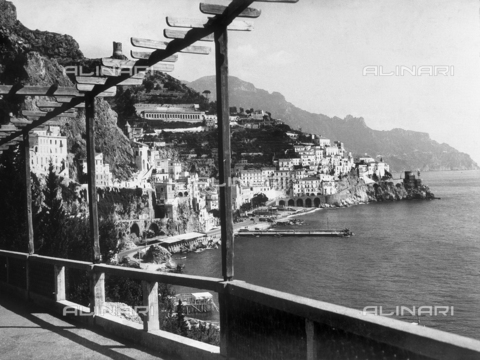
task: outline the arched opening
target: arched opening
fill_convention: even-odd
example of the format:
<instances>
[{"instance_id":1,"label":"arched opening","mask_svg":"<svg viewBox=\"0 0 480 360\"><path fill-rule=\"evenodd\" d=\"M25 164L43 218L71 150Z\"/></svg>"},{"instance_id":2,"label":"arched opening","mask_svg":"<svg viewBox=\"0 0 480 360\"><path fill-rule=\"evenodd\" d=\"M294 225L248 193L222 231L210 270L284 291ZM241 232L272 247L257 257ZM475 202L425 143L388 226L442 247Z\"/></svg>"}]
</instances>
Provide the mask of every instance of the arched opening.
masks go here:
<instances>
[{"instance_id":1,"label":"arched opening","mask_svg":"<svg viewBox=\"0 0 480 360\"><path fill-rule=\"evenodd\" d=\"M184 192L184 196L188 196L188 192Z\"/></svg>"},{"instance_id":2,"label":"arched opening","mask_svg":"<svg viewBox=\"0 0 480 360\"><path fill-rule=\"evenodd\" d=\"M165 218L166 214L166 211L164 206L155 206L155 218L161 218L161 219Z\"/></svg>"},{"instance_id":3,"label":"arched opening","mask_svg":"<svg viewBox=\"0 0 480 360\"><path fill-rule=\"evenodd\" d=\"M279 206L285 206L285 201L284 200L280 200L279 202Z\"/></svg>"},{"instance_id":4,"label":"arched opening","mask_svg":"<svg viewBox=\"0 0 480 360\"><path fill-rule=\"evenodd\" d=\"M295 203L293 199L290 199L288 202L288 206L295 206Z\"/></svg>"},{"instance_id":5,"label":"arched opening","mask_svg":"<svg viewBox=\"0 0 480 360\"><path fill-rule=\"evenodd\" d=\"M139 237L140 233L140 229L137 223L134 223L130 228L130 233L136 234L137 237Z\"/></svg>"},{"instance_id":6,"label":"arched opening","mask_svg":"<svg viewBox=\"0 0 480 360\"><path fill-rule=\"evenodd\" d=\"M305 201L305 207L311 207L312 205L312 200L309 198L308 197Z\"/></svg>"},{"instance_id":7,"label":"arched opening","mask_svg":"<svg viewBox=\"0 0 480 360\"><path fill-rule=\"evenodd\" d=\"M296 205L299 207L303 207L304 206L303 199L297 199Z\"/></svg>"},{"instance_id":8,"label":"arched opening","mask_svg":"<svg viewBox=\"0 0 480 360\"><path fill-rule=\"evenodd\" d=\"M149 231L151 231L154 235L155 236L159 235L160 231L160 230L157 224L156 223L152 223L149 227Z\"/></svg>"},{"instance_id":9,"label":"arched opening","mask_svg":"<svg viewBox=\"0 0 480 360\"><path fill-rule=\"evenodd\" d=\"M320 199L319 198L315 198L314 201L314 205L315 207L319 207L321 203Z\"/></svg>"},{"instance_id":10,"label":"arched opening","mask_svg":"<svg viewBox=\"0 0 480 360\"><path fill-rule=\"evenodd\" d=\"M178 195L178 197L183 197L183 193L181 192L179 192Z\"/></svg>"},{"instance_id":11,"label":"arched opening","mask_svg":"<svg viewBox=\"0 0 480 360\"><path fill-rule=\"evenodd\" d=\"M310 196L315 196L315 194L313 193L311 193Z\"/></svg>"}]
</instances>

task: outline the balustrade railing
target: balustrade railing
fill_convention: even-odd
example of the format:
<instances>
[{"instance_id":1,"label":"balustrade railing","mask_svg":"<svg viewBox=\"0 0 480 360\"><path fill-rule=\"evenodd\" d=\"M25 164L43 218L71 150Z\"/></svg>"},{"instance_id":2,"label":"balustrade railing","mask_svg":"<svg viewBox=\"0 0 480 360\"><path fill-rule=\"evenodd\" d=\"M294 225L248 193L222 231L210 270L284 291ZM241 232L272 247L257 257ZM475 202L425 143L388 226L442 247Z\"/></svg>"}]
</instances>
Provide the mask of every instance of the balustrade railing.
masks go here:
<instances>
[{"instance_id":1,"label":"balustrade railing","mask_svg":"<svg viewBox=\"0 0 480 360\"><path fill-rule=\"evenodd\" d=\"M105 302L105 275L142 281L143 305L149 309L143 319L143 327L123 322L122 326L129 331L122 330L121 334L149 334L167 347L179 349L189 347L188 356L209 359L225 357L232 359L345 359L349 358L364 359L480 359L480 341L384 317L363 314L358 310L348 308L277 291L239 281L223 281L223 279L179 274L164 273L27 254L0 250L0 287L2 294L6 291L14 292L34 301L42 300L42 305L51 306L58 310L73 305L67 300L66 287L66 270L70 268L85 271L90 279L90 311L90 324L103 326L110 320L103 318L100 310ZM188 341L161 331L159 322L158 283L175 285L218 292L220 309L220 347L206 346L192 340ZM106 327L113 330L118 324L110 325ZM148 347L150 341L139 341ZM192 355L192 347L200 351Z\"/></svg>"}]
</instances>

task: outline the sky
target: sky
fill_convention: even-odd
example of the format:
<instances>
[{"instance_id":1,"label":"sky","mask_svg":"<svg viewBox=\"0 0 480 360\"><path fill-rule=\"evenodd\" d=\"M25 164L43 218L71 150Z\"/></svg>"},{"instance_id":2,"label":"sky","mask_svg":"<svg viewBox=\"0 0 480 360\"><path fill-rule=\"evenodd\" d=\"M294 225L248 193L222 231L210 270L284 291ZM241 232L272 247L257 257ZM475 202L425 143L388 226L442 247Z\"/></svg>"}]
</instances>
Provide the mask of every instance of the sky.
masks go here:
<instances>
[{"instance_id":1,"label":"sky","mask_svg":"<svg viewBox=\"0 0 480 360\"><path fill-rule=\"evenodd\" d=\"M480 165L480 35L479 2L471 0L300 0L295 4L253 3L251 7L262 10L261 16L254 20L254 31L229 31L229 70L231 75L252 83L258 88L282 93L289 102L307 111L343 118L347 115L364 118L368 126L379 131L399 128L429 133L433 141L444 142L469 155ZM130 56L130 37L164 40L163 29L167 27L165 16L206 18L199 10L199 0L12 0L17 8L18 19L29 28L68 34L74 37L86 57L96 58L112 55L112 41L122 42L125 55ZM214 48L210 55L181 54L171 75L182 80L192 81L204 76L214 74ZM402 74L383 75L395 71L396 66L409 69ZM212 0L208 3L228 5L229 1ZM198 45L214 46L207 42Z\"/></svg>"}]
</instances>

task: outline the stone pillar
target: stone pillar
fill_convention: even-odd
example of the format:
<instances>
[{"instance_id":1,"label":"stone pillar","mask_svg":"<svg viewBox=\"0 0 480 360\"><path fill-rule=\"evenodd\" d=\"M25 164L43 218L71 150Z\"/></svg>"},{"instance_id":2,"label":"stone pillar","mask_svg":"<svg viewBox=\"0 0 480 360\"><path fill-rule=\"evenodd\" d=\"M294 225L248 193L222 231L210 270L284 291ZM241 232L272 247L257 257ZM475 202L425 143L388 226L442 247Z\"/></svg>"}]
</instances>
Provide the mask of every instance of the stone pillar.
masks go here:
<instances>
[{"instance_id":1,"label":"stone pillar","mask_svg":"<svg viewBox=\"0 0 480 360\"><path fill-rule=\"evenodd\" d=\"M55 297L57 302L61 301L66 300L65 283L65 267L63 266L54 266L55 274Z\"/></svg>"},{"instance_id":2,"label":"stone pillar","mask_svg":"<svg viewBox=\"0 0 480 360\"><path fill-rule=\"evenodd\" d=\"M159 330L159 315L158 292L158 283L154 282L142 281L143 297L143 304L147 309L145 316L143 320L144 326L144 330L147 331Z\"/></svg>"}]
</instances>

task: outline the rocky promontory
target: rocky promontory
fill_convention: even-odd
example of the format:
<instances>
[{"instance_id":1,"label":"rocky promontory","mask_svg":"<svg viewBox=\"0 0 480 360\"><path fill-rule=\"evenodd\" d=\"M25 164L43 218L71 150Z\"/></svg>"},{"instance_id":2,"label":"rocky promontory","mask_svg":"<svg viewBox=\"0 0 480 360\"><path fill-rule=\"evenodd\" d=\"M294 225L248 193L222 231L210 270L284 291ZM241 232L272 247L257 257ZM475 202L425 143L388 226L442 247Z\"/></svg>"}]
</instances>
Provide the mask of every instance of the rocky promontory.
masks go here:
<instances>
[{"instance_id":1,"label":"rocky promontory","mask_svg":"<svg viewBox=\"0 0 480 360\"><path fill-rule=\"evenodd\" d=\"M367 184L363 179L356 177L349 177L344 179L340 182L341 188L339 192L339 199L333 206L346 206L364 203L389 201L410 200L416 199L419 200L431 200L436 198L428 186L422 183L421 179L414 179L411 181L402 181L387 179Z\"/></svg>"}]
</instances>

